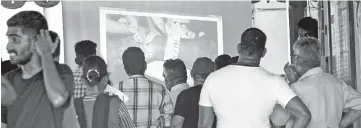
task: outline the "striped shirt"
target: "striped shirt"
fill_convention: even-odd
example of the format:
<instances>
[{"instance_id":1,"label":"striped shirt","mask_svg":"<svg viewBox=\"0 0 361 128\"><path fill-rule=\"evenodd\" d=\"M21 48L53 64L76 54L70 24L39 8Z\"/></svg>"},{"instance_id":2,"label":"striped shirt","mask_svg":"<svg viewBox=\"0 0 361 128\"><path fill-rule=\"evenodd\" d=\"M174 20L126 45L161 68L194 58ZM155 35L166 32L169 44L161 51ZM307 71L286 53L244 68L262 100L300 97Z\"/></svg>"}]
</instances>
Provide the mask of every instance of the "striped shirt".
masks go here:
<instances>
[{"instance_id":1,"label":"striped shirt","mask_svg":"<svg viewBox=\"0 0 361 128\"><path fill-rule=\"evenodd\" d=\"M120 102L119 109L115 111L117 111L117 117L119 118L113 119L109 119L108 122L108 128L135 128L133 123L130 117L127 109L124 103L125 102ZM86 112L86 119L88 127L91 127L92 123L93 111L93 107L95 103L97 95L88 95L90 96L85 96L83 100L84 106L84 108ZM109 114L112 114L113 112L112 108L115 108L111 106L108 107L110 107ZM110 117L112 117L111 115Z\"/></svg>"},{"instance_id":2,"label":"striped shirt","mask_svg":"<svg viewBox=\"0 0 361 128\"><path fill-rule=\"evenodd\" d=\"M173 104L171 101L168 90L162 85L154 82L148 79L144 76L138 75L134 75L128 79L119 83L119 89L130 98L126 104L130 115L134 123L137 128L156 128L166 126L170 126L171 118L173 110Z\"/></svg>"}]
</instances>

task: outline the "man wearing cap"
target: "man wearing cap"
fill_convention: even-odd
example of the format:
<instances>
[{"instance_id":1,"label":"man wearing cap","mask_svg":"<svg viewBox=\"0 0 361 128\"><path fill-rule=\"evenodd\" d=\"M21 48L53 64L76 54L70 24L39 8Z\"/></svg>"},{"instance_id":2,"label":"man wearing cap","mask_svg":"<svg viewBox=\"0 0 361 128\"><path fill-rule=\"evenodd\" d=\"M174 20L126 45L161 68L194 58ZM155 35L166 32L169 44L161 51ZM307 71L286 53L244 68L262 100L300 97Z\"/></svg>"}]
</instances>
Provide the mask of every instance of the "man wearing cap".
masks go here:
<instances>
[{"instance_id":1,"label":"man wearing cap","mask_svg":"<svg viewBox=\"0 0 361 128\"><path fill-rule=\"evenodd\" d=\"M199 101L201 91L202 87L203 84L208 75L215 70L215 65L212 61L212 60L206 57L202 57L197 59L194 63L191 71L191 75L194 81L195 86L190 88L183 91L178 95L174 113L174 116L172 120L171 127L172 128L197 128L199 109L198 101ZM214 121L214 125L215 123L217 121ZM212 126L215 127L215 125Z\"/></svg>"}]
</instances>

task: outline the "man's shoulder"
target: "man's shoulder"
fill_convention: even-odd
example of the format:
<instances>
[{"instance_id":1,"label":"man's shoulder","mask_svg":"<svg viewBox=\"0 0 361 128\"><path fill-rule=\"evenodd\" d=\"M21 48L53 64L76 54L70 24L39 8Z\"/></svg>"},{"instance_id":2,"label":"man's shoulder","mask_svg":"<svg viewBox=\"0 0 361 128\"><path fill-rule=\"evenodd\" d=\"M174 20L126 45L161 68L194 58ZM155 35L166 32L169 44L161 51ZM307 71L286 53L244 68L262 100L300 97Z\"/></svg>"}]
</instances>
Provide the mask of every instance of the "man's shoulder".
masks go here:
<instances>
[{"instance_id":1,"label":"man's shoulder","mask_svg":"<svg viewBox=\"0 0 361 128\"><path fill-rule=\"evenodd\" d=\"M6 73L5 72L5 77L9 79L9 80L17 74L21 74L21 68L16 68L18 69L15 69Z\"/></svg>"},{"instance_id":2,"label":"man's shoulder","mask_svg":"<svg viewBox=\"0 0 361 128\"><path fill-rule=\"evenodd\" d=\"M72 73L72 71L70 67L66 64L64 64L56 63L56 67L60 74L61 73Z\"/></svg>"},{"instance_id":3,"label":"man's shoulder","mask_svg":"<svg viewBox=\"0 0 361 128\"><path fill-rule=\"evenodd\" d=\"M198 94L199 93L200 94L202 87L201 85L197 85L195 86L194 86L184 90L182 92L181 91L179 95L191 96L193 94Z\"/></svg>"}]
</instances>

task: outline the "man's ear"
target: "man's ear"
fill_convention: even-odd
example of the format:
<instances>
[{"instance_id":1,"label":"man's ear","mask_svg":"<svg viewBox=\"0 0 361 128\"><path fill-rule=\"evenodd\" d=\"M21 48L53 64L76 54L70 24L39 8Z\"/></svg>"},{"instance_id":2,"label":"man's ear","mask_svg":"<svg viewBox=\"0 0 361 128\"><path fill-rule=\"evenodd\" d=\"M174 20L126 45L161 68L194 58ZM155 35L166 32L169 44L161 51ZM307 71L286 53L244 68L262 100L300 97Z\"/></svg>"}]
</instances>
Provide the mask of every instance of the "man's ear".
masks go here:
<instances>
[{"instance_id":1,"label":"man's ear","mask_svg":"<svg viewBox=\"0 0 361 128\"><path fill-rule=\"evenodd\" d=\"M262 56L263 57L266 55L267 51L267 50L268 49L264 48Z\"/></svg>"},{"instance_id":2,"label":"man's ear","mask_svg":"<svg viewBox=\"0 0 361 128\"><path fill-rule=\"evenodd\" d=\"M51 45L50 44L51 48L51 52L54 53L58 46L60 42L59 37L57 37L54 43L53 41Z\"/></svg>"}]
</instances>

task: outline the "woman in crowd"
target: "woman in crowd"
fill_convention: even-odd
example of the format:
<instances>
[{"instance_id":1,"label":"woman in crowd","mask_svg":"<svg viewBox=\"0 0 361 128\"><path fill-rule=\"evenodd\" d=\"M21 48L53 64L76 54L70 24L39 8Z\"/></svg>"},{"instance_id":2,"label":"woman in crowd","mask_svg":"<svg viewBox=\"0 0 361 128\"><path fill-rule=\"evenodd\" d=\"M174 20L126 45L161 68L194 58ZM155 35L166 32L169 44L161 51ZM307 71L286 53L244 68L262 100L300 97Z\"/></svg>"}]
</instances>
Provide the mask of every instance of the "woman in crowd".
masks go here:
<instances>
[{"instance_id":1,"label":"woman in crowd","mask_svg":"<svg viewBox=\"0 0 361 128\"><path fill-rule=\"evenodd\" d=\"M109 80L106 63L101 57L97 56L90 56L84 60L83 65L83 81L87 86L87 92L85 97L76 98L74 102L79 123L81 128L136 128L132 122L127 109L123 101L116 96L110 96L104 92L105 89Z\"/></svg>"}]
</instances>

